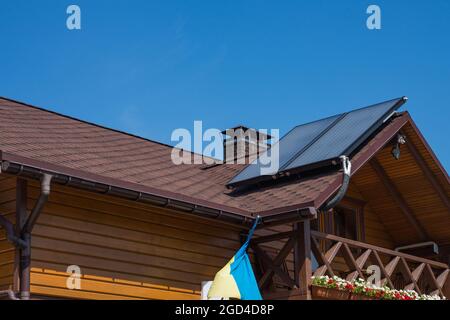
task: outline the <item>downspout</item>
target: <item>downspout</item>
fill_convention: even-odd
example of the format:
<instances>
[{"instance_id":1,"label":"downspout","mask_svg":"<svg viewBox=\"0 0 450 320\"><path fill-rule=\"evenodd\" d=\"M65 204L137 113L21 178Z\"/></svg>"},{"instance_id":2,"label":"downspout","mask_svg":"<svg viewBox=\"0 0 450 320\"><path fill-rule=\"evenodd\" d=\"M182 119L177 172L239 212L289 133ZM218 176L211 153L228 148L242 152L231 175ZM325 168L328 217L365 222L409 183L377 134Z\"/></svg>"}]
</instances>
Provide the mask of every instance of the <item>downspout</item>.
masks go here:
<instances>
[{"instance_id":1,"label":"downspout","mask_svg":"<svg viewBox=\"0 0 450 320\"><path fill-rule=\"evenodd\" d=\"M237 224L244 225L250 224L249 217L245 217L237 213L223 211L218 209L214 209L182 201L172 200L165 196L161 196L135 191L122 187L118 187L98 182L83 179L53 172L47 172L53 176L52 182L62 185L90 191L103 194L107 194L123 198L134 201L149 203L153 205L173 207L193 214L211 218L216 218ZM11 163L7 161L3 161L1 165L1 170L11 174L36 180L36 176L42 176L43 172L41 169L30 167L15 163Z\"/></svg>"},{"instance_id":2,"label":"downspout","mask_svg":"<svg viewBox=\"0 0 450 320\"><path fill-rule=\"evenodd\" d=\"M331 209L339 203L345 195L347 191L349 185L351 172L351 163L348 157L344 155L343 154L340 158L342 163L343 171L343 181L341 186L339 190L334 197L325 204L324 205L320 210L327 211Z\"/></svg>"},{"instance_id":3,"label":"downspout","mask_svg":"<svg viewBox=\"0 0 450 320\"><path fill-rule=\"evenodd\" d=\"M31 253L31 233L43 207L47 201L50 191L50 187L52 176L48 174L43 174L41 181L41 193L36 203L23 227L22 228L18 237L15 233L13 224L4 217L0 215L0 225L4 227L6 231L7 239L20 249L20 299L27 300L30 298L30 275ZM0 291L0 294L7 294L13 300L17 300L16 295L10 290L5 291Z\"/></svg>"},{"instance_id":4,"label":"downspout","mask_svg":"<svg viewBox=\"0 0 450 320\"><path fill-rule=\"evenodd\" d=\"M20 299L16 297L15 292L10 289L8 290L4 290L0 291L0 296L5 295L7 295L10 300L20 300Z\"/></svg>"},{"instance_id":5,"label":"downspout","mask_svg":"<svg viewBox=\"0 0 450 320\"><path fill-rule=\"evenodd\" d=\"M21 236L22 240L26 243L26 247L21 250L20 265L20 300L30 300L30 281L31 259L31 233L36 222L40 214L42 209L47 201L50 193L50 187L52 176L48 174L43 174L41 181L41 192L39 197L26 222L21 231Z\"/></svg>"},{"instance_id":6,"label":"downspout","mask_svg":"<svg viewBox=\"0 0 450 320\"><path fill-rule=\"evenodd\" d=\"M423 242L414 244L397 247L393 250L401 252L403 250L412 249L429 246L432 246L434 254L439 254L439 248L436 242L430 241L426 241L428 242Z\"/></svg>"},{"instance_id":7,"label":"downspout","mask_svg":"<svg viewBox=\"0 0 450 320\"><path fill-rule=\"evenodd\" d=\"M26 246L26 242L24 241L19 237L17 237L15 233L13 224L8 220L1 215L0 216L0 226L2 226L6 231L6 239L17 247L21 248L25 248Z\"/></svg>"}]
</instances>

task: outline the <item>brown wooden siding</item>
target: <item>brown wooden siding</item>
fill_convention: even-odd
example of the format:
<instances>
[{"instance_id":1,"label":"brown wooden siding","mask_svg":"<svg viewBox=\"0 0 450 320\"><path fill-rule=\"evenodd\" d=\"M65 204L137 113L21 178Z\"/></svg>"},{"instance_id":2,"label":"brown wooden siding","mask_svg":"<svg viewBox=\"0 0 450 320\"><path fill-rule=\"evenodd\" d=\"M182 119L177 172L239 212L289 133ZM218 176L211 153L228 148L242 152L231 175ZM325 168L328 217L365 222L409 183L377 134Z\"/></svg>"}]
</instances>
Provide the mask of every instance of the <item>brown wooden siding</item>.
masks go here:
<instances>
[{"instance_id":1,"label":"brown wooden siding","mask_svg":"<svg viewBox=\"0 0 450 320\"><path fill-rule=\"evenodd\" d=\"M379 217L370 207L355 185L351 183L345 196L365 204L363 213L364 219L364 231L363 229L364 239L363 241L377 246L393 249L395 245L385 227L382 223ZM287 240L279 240L261 245L261 247L265 249L270 256L275 257L277 253L283 246ZM256 235L261 236L279 232L283 232L292 230L292 226L288 225L284 225L263 230L257 230ZM286 259L286 267L292 279L294 275L294 268L293 253L291 252ZM326 233L330 231L325 229L325 221L323 212L318 214L318 224L319 230ZM337 270L344 270L345 263L344 263L342 258L338 257L333 261L333 267ZM276 276L274 278L275 284L283 282Z\"/></svg>"},{"instance_id":2,"label":"brown wooden siding","mask_svg":"<svg viewBox=\"0 0 450 320\"><path fill-rule=\"evenodd\" d=\"M32 263L31 286L33 294L74 298L105 299L141 298L146 299L198 299L201 281L211 280L219 269L232 257L239 245L239 231L234 227L163 209L106 196L98 195L60 186L53 188L49 201L46 205L33 232L32 245ZM83 274L80 290L66 290L67 270L68 265L79 265ZM38 196L39 190L36 183L31 183L28 189L29 197L28 208L30 211Z\"/></svg>"},{"instance_id":3,"label":"brown wooden siding","mask_svg":"<svg viewBox=\"0 0 450 320\"><path fill-rule=\"evenodd\" d=\"M31 287L33 295L53 297L95 299L198 299L201 281L212 279L214 275L228 260L239 246L239 230L231 225L221 224L165 209L64 187L53 187L49 201L46 205L33 232ZM365 239L369 243L384 247L393 248L393 242L377 216L367 204L364 208ZM11 287L14 262L14 249L3 237L0 242L0 274L3 287ZM12 220L15 207L15 176L0 180L0 211ZM70 290L66 288L67 275L66 270L69 265L79 265L82 271L82 290ZM27 208L31 210L39 194L38 183L29 180ZM276 241L263 246L273 257L286 241ZM291 226L286 225L260 231L256 234L262 235L289 230ZM346 196L365 201L355 185L351 184ZM292 252L287 258L286 267L293 277L293 257Z\"/></svg>"},{"instance_id":4,"label":"brown wooden siding","mask_svg":"<svg viewBox=\"0 0 450 320\"><path fill-rule=\"evenodd\" d=\"M6 233L4 229L0 227L0 290L12 288L13 282L13 278L15 254L15 249L6 239ZM16 196L15 185L15 178L7 177L0 175L0 214L13 222L15 214L15 200Z\"/></svg>"},{"instance_id":5,"label":"brown wooden siding","mask_svg":"<svg viewBox=\"0 0 450 320\"><path fill-rule=\"evenodd\" d=\"M35 295L73 298L142 299L182 299L199 298L200 281L212 279L214 275L228 260L239 246L239 229L233 226L147 205L58 186L53 189L50 198L33 232L32 267L32 291ZM416 236L388 192L384 190L378 178L369 165L365 165L353 178L346 196L364 203L364 242L381 247L392 248L406 242L414 242ZM377 158L426 228L434 238L443 242L448 242L448 214L407 151L403 147L401 160L393 160L388 146L378 154ZM12 284L12 275L14 264L14 250L6 241L3 230L0 230L0 288L6 288ZM0 180L0 212L12 220L15 207L15 177L3 176ZM83 271L82 290L67 290L65 283L67 279L66 267L73 264L79 265ZM30 181L28 204L28 211L32 208L39 194L38 184ZM256 235L264 235L291 230L291 224L258 231ZM262 245L274 257L284 244L285 240ZM293 277L293 256L291 252L286 259L286 267ZM425 160L429 163L429 157L425 154ZM430 165L433 171L438 169Z\"/></svg>"},{"instance_id":6,"label":"brown wooden siding","mask_svg":"<svg viewBox=\"0 0 450 320\"><path fill-rule=\"evenodd\" d=\"M415 218L428 235L428 239L443 245L450 243L450 213L426 177L406 146L401 146L401 156L399 160L395 160L391 154L391 144L377 154L376 158L386 173L387 178L391 180L393 184L399 192ZM369 206L376 214L389 232L396 246L420 242L422 240L397 203L394 196L384 187L375 171L369 164L359 170L352 179L358 189L367 201ZM440 170L432 160L431 156L424 146L411 131L409 124L403 129L407 136L407 143L413 144L417 149L438 180L440 184L450 197L450 188L448 182L443 179Z\"/></svg>"},{"instance_id":7,"label":"brown wooden siding","mask_svg":"<svg viewBox=\"0 0 450 320\"><path fill-rule=\"evenodd\" d=\"M367 201L362 195L359 191L357 187L352 183L351 183L347 192L346 196L356 199L360 200L365 203L364 208L364 242L374 245L386 248L392 249L394 245L390 235L380 219L379 215L372 209L370 205Z\"/></svg>"}]
</instances>

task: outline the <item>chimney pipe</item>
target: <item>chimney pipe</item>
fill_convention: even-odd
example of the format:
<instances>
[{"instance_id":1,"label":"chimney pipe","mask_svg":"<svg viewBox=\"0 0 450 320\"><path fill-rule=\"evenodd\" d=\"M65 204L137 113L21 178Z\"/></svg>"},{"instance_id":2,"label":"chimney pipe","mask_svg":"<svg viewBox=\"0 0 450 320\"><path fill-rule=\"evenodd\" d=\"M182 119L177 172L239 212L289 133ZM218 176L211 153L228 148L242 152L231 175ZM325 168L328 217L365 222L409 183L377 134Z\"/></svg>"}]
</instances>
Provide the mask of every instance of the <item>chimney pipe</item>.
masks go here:
<instances>
[{"instance_id":1,"label":"chimney pipe","mask_svg":"<svg viewBox=\"0 0 450 320\"><path fill-rule=\"evenodd\" d=\"M223 146L224 162L231 164L248 164L253 162L260 155L270 147L269 141L272 137L267 133L240 125L226 130L221 133L224 135Z\"/></svg>"}]
</instances>

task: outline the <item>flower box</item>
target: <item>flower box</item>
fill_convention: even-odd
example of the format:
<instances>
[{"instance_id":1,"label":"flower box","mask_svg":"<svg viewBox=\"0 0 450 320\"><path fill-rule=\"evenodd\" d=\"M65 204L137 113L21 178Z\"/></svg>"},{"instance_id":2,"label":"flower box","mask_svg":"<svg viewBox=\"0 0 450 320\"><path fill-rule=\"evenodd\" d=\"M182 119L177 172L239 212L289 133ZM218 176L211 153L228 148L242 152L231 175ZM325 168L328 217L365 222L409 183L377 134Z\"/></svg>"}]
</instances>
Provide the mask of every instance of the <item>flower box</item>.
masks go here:
<instances>
[{"instance_id":1,"label":"flower box","mask_svg":"<svg viewBox=\"0 0 450 320\"><path fill-rule=\"evenodd\" d=\"M353 281L348 281L336 276L331 277L324 275L326 276L312 276L312 286L311 284L312 297L316 299L329 300L446 300L445 296L420 294L413 290L400 290L392 289L386 286L380 287L365 282L365 280L360 278Z\"/></svg>"},{"instance_id":2,"label":"flower box","mask_svg":"<svg viewBox=\"0 0 450 320\"><path fill-rule=\"evenodd\" d=\"M366 296L368 295L358 294L353 293L351 294L350 295L350 300L375 300L375 298L374 297Z\"/></svg>"},{"instance_id":3,"label":"flower box","mask_svg":"<svg viewBox=\"0 0 450 320\"><path fill-rule=\"evenodd\" d=\"M333 288L329 288L318 286L312 285L311 287L312 291L312 295L315 299L332 300L348 300L350 296L350 292Z\"/></svg>"}]
</instances>

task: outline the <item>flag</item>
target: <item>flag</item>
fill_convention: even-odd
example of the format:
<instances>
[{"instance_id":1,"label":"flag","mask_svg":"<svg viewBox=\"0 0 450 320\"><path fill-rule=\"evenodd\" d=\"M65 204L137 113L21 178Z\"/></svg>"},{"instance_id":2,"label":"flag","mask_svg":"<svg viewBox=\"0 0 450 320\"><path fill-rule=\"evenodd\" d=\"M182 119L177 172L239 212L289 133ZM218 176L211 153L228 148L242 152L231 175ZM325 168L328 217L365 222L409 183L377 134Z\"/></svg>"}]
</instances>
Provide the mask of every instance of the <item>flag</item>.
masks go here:
<instances>
[{"instance_id":1,"label":"flag","mask_svg":"<svg viewBox=\"0 0 450 320\"><path fill-rule=\"evenodd\" d=\"M246 241L231 259L215 276L214 280L208 293L208 298L222 298L248 300L262 300L262 298L258 287L247 252L247 248L260 218L258 216L248 234Z\"/></svg>"}]
</instances>

